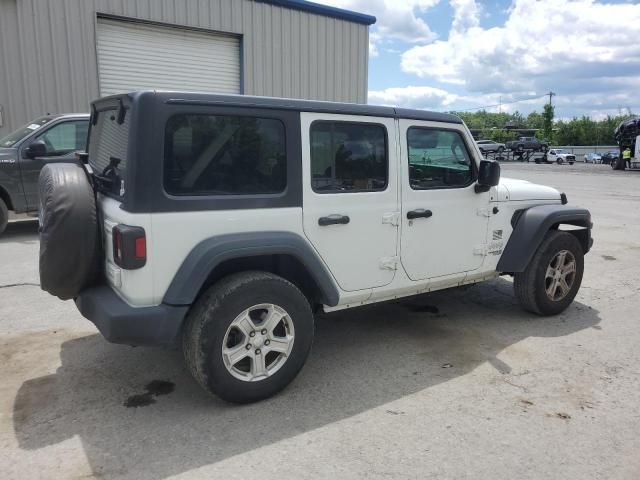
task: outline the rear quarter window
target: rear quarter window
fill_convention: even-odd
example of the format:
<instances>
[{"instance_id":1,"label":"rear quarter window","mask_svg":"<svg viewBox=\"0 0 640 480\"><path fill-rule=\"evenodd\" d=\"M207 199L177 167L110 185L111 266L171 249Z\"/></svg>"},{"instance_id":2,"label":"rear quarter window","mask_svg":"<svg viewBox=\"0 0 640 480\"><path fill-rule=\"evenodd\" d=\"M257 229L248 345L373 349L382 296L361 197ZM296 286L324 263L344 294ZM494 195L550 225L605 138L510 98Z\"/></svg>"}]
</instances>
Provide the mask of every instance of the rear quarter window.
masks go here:
<instances>
[{"instance_id":1,"label":"rear quarter window","mask_svg":"<svg viewBox=\"0 0 640 480\"><path fill-rule=\"evenodd\" d=\"M166 192L172 195L242 195L282 193L287 187L286 168L286 149L285 126L280 120L247 116L192 114L180 114L172 117L167 122L164 139L163 183Z\"/></svg>"}]
</instances>

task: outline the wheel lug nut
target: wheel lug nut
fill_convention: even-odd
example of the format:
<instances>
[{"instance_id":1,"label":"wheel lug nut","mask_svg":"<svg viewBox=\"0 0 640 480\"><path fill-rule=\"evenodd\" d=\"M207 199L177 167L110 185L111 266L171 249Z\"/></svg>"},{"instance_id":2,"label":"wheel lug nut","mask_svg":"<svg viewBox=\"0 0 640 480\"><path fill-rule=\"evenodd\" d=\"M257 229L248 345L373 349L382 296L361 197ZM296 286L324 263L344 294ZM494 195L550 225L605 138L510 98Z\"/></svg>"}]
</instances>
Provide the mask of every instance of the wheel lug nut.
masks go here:
<instances>
[{"instance_id":1,"label":"wheel lug nut","mask_svg":"<svg viewBox=\"0 0 640 480\"><path fill-rule=\"evenodd\" d=\"M249 333L250 337L254 337L256 333L257 332L253 331Z\"/></svg>"},{"instance_id":2,"label":"wheel lug nut","mask_svg":"<svg viewBox=\"0 0 640 480\"><path fill-rule=\"evenodd\" d=\"M260 349L256 349L255 352L255 353L259 355L261 352L261 350Z\"/></svg>"},{"instance_id":3,"label":"wheel lug nut","mask_svg":"<svg viewBox=\"0 0 640 480\"><path fill-rule=\"evenodd\" d=\"M249 344L247 344L245 348L248 350L252 349L251 348L251 345Z\"/></svg>"},{"instance_id":4,"label":"wheel lug nut","mask_svg":"<svg viewBox=\"0 0 640 480\"><path fill-rule=\"evenodd\" d=\"M270 340L265 340L264 344L267 345L271 344L270 343Z\"/></svg>"},{"instance_id":5,"label":"wheel lug nut","mask_svg":"<svg viewBox=\"0 0 640 480\"><path fill-rule=\"evenodd\" d=\"M264 328L261 332L262 335L266 335L267 334L267 330L265 329Z\"/></svg>"}]
</instances>

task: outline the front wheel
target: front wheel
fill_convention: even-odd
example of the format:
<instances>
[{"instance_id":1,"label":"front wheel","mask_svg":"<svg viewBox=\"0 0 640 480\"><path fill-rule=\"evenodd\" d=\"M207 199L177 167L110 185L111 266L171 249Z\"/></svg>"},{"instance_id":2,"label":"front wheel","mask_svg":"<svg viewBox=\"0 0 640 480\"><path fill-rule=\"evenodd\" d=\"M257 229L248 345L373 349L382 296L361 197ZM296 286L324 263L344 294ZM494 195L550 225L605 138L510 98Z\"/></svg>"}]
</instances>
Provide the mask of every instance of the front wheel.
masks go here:
<instances>
[{"instance_id":1,"label":"front wheel","mask_svg":"<svg viewBox=\"0 0 640 480\"><path fill-rule=\"evenodd\" d=\"M297 287L279 276L267 272L254 271L233 274L210 287L195 304L187 317L183 334L183 351L187 365L193 376L204 389L229 402L248 403L268 398L284 388L293 380L304 364L310 351L314 334L314 319L310 304Z\"/></svg>"},{"instance_id":2,"label":"front wheel","mask_svg":"<svg viewBox=\"0 0 640 480\"><path fill-rule=\"evenodd\" d=\"M514 288L516 296L524 309L536 314L546 316L559 314L571 304L580 287L584 269L584 254L580 243L575 236L567 232L553 230L548 232L543 241L524 272L514 273Z\"/></svg>"}]
</instances>

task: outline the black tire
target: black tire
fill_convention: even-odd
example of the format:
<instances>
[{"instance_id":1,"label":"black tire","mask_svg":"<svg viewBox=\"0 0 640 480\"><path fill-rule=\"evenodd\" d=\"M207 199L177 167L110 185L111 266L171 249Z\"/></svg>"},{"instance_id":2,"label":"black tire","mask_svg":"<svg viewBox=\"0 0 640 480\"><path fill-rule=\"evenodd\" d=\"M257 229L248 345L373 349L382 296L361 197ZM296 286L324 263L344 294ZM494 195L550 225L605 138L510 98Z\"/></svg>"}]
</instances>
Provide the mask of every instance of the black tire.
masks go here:
<instances>
[{"instance_id":1,"label":"black tire","mask_svg":"<svg viewBox=\"0 0 640 480\"><path fill-rule=\"evenodd\" d=\"M4 232L7 226L8 222L8 209L3 199L0 198L0 236Z\"/></svg>"},{"instance_id":2,"label":"black tire","mask_svg":"<svg viewBox=\"0 0 640 480\"><path fill-rule=\"evenodd\" d=\"M267 272L251 271L231 275L216 283L203 294L192 308L186 318L182 339L183 351L186 363L193 376L205 390L227 401L237 403L248 403L268 398L286 387L296 376L306 361L312 345L314 333L314 318L309 302L296 286L279 276ZM267 378L256 381L247 381L235 378L224 363L222 351L228 329L234 320L246 309L259 304L276 304L286 311L293 324L295 333L292 350L280 368Z\"/></svg>"},{"instance_id":3,"label":"black tire","mask_svg":"<svg viewBox=\"0 0 640 480\"><path fill-rule=\"evenodd\" d=\"M567 232L553 230L548 232L543 241L524 272L514 274L514 291L519 302L525 310L543 316L547 316L559 314L569 306L575 297L580 287L584 269L584 254L580 243L575 236ZM574 257L576 265L575 275L568 293L558 300L553 300L547 296L545 279L547 268L554 257L563 250L569 251Z\"/></svg>"},{"instance_id":4,"label":"black tire","mask_svg":"<svg viewBox=\"0 0 640 480\"><path fill-rule=\"evenodd\" d=\"M39 190L40 254L39 264L41 288L63 300L74 298L85 288L93 284L100 269L101 247L94 191L83 168L73 163L47 164L41 171L39 179Z\"/></svg>"},{"instance_id":5,"label":"black tire","mask_svg":"<svg viewBox=\"0 0 640 480\"><path fill-rule=\"evenodd\" d=\"M557 158L556 161L557 164L562 164L562 160L559 158Z\"/></svg>"}]
</instances>

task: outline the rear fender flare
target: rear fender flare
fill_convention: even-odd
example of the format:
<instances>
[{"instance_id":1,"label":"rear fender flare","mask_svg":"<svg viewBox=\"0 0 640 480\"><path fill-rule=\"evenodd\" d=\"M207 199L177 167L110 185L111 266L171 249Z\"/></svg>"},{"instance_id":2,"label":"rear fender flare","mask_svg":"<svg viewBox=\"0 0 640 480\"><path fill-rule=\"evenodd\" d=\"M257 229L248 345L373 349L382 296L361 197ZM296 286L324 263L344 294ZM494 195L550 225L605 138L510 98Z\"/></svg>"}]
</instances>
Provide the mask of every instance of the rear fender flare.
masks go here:
<instances>
[{"instance_id":1,"label":"rear fender flare","mask_svg":"<svg viewBox=\"0 0 640 480\"><path fill-rule=\"evenodd\" d=\"M224 235L208 238L196 245L183 262L174 277L163 299L163 304L174 305L192 305L212 271L224 261L247 257L269 255L292 255L302 264L318 286L321 303L330 306L336 306L339 301L339 291L329 271L310 245L299 235L289 232L252 232L246 233Z\"/></svg>"}]
</instances>

